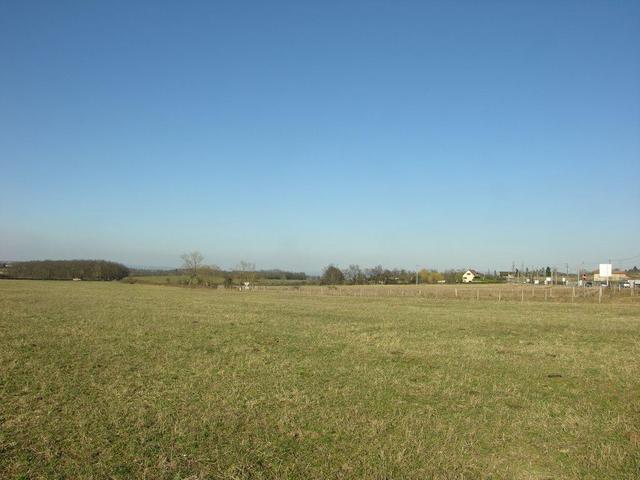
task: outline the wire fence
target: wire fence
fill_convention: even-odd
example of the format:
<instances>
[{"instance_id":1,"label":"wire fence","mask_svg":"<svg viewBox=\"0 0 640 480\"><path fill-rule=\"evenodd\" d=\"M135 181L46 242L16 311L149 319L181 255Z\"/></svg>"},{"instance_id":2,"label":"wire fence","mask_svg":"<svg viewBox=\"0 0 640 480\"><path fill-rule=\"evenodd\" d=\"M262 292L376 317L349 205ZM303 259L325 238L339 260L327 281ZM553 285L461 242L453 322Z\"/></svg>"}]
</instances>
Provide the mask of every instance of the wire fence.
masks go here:
<instances>
[{"instance_id":1,"label":"wire fence","mask_svg":"<svg viewBox=\"0 0 640 480\"><path fill-rule=\"evenodd\" d=\"M537 286L513 284L501 285L461 285L378 285L356 286L265 286L253 287L253 291L279 292L295 295L353 297L395 297L418 298L441 300L512 302L598 303L640 303L640 292L633 288L624 288L620 286L601 287L555 286Z\"/></svg>"}]
</instances>

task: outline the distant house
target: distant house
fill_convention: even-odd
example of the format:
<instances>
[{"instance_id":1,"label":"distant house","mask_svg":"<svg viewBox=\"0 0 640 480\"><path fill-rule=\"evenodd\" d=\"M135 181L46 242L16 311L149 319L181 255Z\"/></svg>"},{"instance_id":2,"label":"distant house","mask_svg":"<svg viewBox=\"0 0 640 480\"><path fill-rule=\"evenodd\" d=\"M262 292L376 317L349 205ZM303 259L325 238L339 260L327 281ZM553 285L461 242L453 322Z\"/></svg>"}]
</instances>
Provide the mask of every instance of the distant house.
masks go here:
<instances>
[{"instance_id":1,"label":"distant house","mask_svg":"<svg viewBox=\"0 0 640 480\"><path fill-rule=\"evenodd\" d=\"M614 271L608 279L608 280L612 282L623 282L629 279L628 275L624 272L618 271ZM598 272L594 272L593 277L593 281L603 283L607 281L607 277L601 277Z\"/></svg>"},{"instance_id":2,"label":"distant house","mask_svg":"<svg viewBox=\"0 0 640 480\"><path fill-rule=\"evenodd\" d=\"M513 282L516 278L512 271L500 271L499 273L499 277L504 280L508 282Z\"/></svg>"},{"instance_id":3,"label":"distant house","mask_svg":"<svg viewBox=\"0 0 640 480\"><path fill-rule=\"evenodd\" d=\"M462 276L462 282L465 283L471 283L476 279L481 277L481 274L475 270L469 269Z\"/></svg>"}]
</instances>

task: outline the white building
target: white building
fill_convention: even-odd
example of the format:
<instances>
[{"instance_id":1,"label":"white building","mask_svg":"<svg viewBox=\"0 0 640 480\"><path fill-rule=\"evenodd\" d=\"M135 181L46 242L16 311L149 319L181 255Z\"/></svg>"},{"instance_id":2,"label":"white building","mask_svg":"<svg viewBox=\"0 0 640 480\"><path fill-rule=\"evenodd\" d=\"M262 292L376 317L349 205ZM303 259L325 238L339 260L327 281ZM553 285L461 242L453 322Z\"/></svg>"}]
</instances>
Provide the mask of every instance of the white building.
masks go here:
<instances>
[{"instance_id":1,"label":"white building","mask_svg":"<svg viewBox=\"0 0 640 480\"><path fill-rule=\"evenodd\" d=\"M474 281L474 279L482 277L481 276L481 274L475 270L469 269L462 276L462 282L465 283L470 283Z\"/></svg>"}]
</instances>

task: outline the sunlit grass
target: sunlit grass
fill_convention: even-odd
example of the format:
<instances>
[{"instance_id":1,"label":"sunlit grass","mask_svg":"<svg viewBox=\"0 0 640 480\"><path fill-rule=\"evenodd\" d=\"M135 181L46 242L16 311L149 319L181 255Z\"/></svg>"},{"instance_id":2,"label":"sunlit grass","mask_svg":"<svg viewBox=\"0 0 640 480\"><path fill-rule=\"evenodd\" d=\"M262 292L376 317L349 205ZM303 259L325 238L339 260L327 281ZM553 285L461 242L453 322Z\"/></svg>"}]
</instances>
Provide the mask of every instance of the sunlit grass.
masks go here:
<instances>
[{"instance_id":1,"label":"sunlit grass","mask_svg":"<svg viewBox=\"0 0 640 480\"><path fill-rule=\"evenodd\" d=\"M637 478L640 474L640 312L636 304L563 304L455 301L430 298L332 296L177 288L113 283L1 281L0 296L0 478L611 478Z\"/></svg>"}]
</instances>

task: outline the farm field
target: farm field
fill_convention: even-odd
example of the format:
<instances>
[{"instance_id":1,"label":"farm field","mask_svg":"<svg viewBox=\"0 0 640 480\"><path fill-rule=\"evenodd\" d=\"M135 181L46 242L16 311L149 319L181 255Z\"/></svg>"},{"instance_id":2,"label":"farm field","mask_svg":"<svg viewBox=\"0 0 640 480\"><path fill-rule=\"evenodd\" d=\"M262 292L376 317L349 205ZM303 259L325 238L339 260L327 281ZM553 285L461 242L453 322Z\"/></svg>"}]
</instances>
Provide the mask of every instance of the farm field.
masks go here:
<instances>
[{"instance_id":1,"label":"farm field","mask_svg":"<svg viewBox=\"0 0 640 480\"><path fill-rule=\"evenodd\" d=\"M564 296L561 302L521 293L497 298L485 294L491 286L471 287L452 297L448 286L440 296L420 292L384 295L383 290L307 287L294 290L273 288L251 291L195 289L125 283L13 281L0 281L0 478L285 479L361 478L386 479L462 478L525 479L634 479L640 477L640 303L627 292L613 293L599 304L593 297Z\"/></svg>"},{"instance_id":2,"label":"farm field","mask_svg":"<svg viewBox=\"0 0 640 480\"><path fill-rule=\"evenodd\" d=\"M466 284L438 285L429 284L415 285L355 285L321 286L312 285L296 286L255 286L257 291L277 291L305 295L368 297L417 297L427 299L444 300L508 302L587 303L634 303L640 307L640 296L634 288L622 288L618 285L610 287L585 287L529 285L523 284L481 284Z\"/></svg>"}]
</instances>

